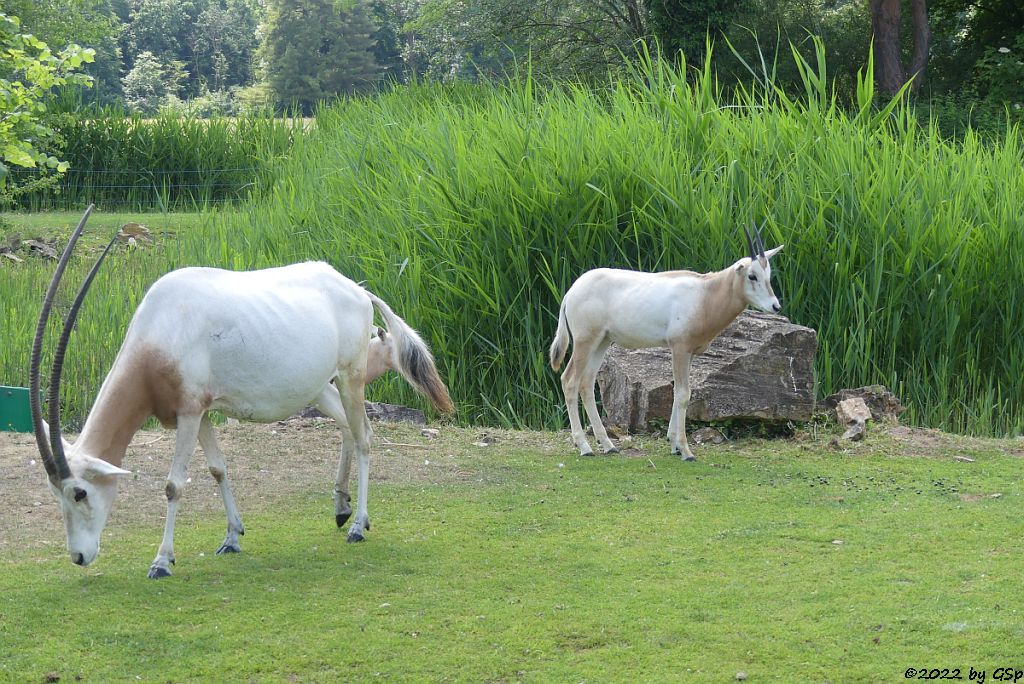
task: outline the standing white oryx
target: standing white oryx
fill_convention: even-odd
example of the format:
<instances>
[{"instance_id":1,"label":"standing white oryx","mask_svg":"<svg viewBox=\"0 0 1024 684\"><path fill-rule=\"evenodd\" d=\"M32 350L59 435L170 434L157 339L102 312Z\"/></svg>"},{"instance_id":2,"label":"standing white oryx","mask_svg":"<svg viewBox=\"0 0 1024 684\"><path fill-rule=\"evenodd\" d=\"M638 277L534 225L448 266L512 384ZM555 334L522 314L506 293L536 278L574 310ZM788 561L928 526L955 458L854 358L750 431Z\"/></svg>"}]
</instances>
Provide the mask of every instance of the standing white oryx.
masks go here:
<instances>
[{"instance_id":1,"label":"standing white oryx","mask_svg":"<svg viewBox=\"0 0 1024 684\"><path fill-rule=\"evenodd\" d=\"M766 251L756 226L753 235L744 227L750 254L724 270L705 274L683 271L652 273L602 268L591 270L579 277L566 293L561 304L557 332L550 349L550 364L557 371L566 353L571 332L574 347L572 355L561 378L573 439L583 456L593 454L580 421L578 403L580 393L595 436L606 453L617 452L602 423L595 401L594 384L608 347L613 342L628 348L669 347L672 353L674 384L673 406L668 429L673 454L681 454L686 461L695 459L689 447L685 429L686 411L690 396L689 375L692 356L704 352L712 340L734 320L748 304L766 312L778 312L782 306L772 290L770 260L783 246Z\"/></svg>"},{"instance_id":2,"label":"standing white oryx","mask_svg":"<svg viewBox=\"0 0 1024 684\"><path fill-rule=\"evenodd\" d=\"M175 453L166 484L167 512L163 541L148 573L152 579L169 575L174 560L173 537L176 513L186 479L186 468L198 442L203 448L211 473L219 486L227 516L227 536L217 553L238 552L243 527L226 474L226 468L207 411L215 409L240 419L267 422L283 419L311 404L335 420L343 435L334 495L336 524L341 527L352 514L348 485L351 460L358 459L358 507L346 539L359 542L370 525L367 511L370 428L363 405L368 356L376 359L371 375L394 367L441 411L451 411L452 403L425 343L387 304L326 264L312 262L248 272L234 272L211 268L184 268L167 274L154 283L138 306L120 350L74 445L60 436L59 386L64 353L79 307L107 251L100 256L71 306L56 350L49 388L49 426L42 419L39 403L39 368L42 339L57 287L92 207L86 212L63 253L44 300L32 352L30 387L36 438L52 489L61 504L72 562L88 566L98 555L100 536L116 495L119 477L131 474L120 465L132 437L150 415L167 427L176 427ZM390 334L370 337L374 308L382 315Z\"/></svg>"}]
</instances>

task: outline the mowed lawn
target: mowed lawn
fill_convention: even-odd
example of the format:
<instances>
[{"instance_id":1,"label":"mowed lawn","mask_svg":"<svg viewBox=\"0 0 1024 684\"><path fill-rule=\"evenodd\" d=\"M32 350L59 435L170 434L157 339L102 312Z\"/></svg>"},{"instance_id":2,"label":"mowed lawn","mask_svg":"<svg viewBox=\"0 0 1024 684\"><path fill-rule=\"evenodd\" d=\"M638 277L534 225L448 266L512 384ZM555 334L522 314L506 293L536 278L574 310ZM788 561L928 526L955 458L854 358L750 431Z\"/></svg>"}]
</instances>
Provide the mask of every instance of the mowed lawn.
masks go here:
<instances>
[{"instance_id":1,"label":"mowed lawn","mask_svg":"<svg viewBox=\"0 0 1024 684\"><path fill-rule=\"evenodd\" d=\"M963 681L974 671L1024 665L1024 597L1021 568L1024 509L1019 441L971 440L904 428L875 428L863 444L831 446L827 429L784 440L744 440L696 448L697 464L672 459L663 440L633 439L619 456L575 457L564 433L513 432L441 427L441 437L428 440L417 428L378 425L370 499L371 530L365 543L346 544L331 515L335 430L244 425L227 427L226 447L247 530L241 555L214 556L225 529L215 490L197 453L177 530L175 575L152 581L145 574L161 537L162 483L172 439L141 436L124 464L140 473L125 483L98 561L84 570L67 561L57 510L32 459L30 435L5 450L6 483L28 489L19 511L4 507L0 559L0 679L12 681L285 681L632 682L707 681L903 682L908 669L959 668ZM312 465L297 454L320 453Z\"/></svg>"}]
</instances>

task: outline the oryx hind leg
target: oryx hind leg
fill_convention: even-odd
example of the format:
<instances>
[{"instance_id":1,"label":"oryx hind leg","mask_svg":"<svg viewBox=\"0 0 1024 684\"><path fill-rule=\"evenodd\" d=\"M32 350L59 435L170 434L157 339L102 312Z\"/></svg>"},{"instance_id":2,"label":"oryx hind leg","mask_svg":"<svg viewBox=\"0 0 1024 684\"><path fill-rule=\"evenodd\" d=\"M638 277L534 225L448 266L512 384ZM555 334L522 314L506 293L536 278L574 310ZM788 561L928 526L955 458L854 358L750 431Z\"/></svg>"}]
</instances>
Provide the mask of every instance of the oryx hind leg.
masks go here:
<instances>
[{"instance_id":1,"label":"oryx hind leg","mask_svg":"<svg viewBox=\"0 0 1024 684\"><path fill-rule=\"evenodd\" d=\"M347 374L343 372L334 380L346 420L347 429L344 433L341 461L339 465L339 482L344 468L345 486L347 490L348 467L353 456L357 459L358 469L358 494L356 510L346 540L352 542L363 541L365 532L370 529L368 505L369 453L372 431L366 416L364 398L364 376L362 372Z\"/></svg>"},{"instance_id":2,"label":"oryx hind leg","mask_svg":"<svg viewBox=\"0 0 1024 684\"><path fill-rule=\"evenodd\" d=\"M581 342L578 338L573 341L573 352L561 377L561 383L567 411L572 439L579 451L581 456L591 456L593 452L581 423L579 408L579 401L582 381L585 374L586 362L592 345L587 341Z\"/></svg>"},{"instance_id":3,"label":"oryx hind leg","mask_svg":"<svg viewBox=\"0 0 1024 684\"><path fill-rule=\"evenodd\" d=\"M209 471L218 485L225 509L227 520L227 532L223 543L216 552L218 554L240 552L239 536L244 535L244 529L228 478L225 459L216 439L214 430L208 414L204 414L200 423L198 439L207 460Z\"/></svg>"},{"instance_id":4,"label":"oryx hind leg","mask_svg":"<svg viewBox=\"0 0 1024 684\"><path fill-rule=\"evenodd\" d=\"M580 389L585 409L596 439L605 453L617 453L618 449L610 439L604 426L596 404L595 393L596 378L601 366L610 343L609 338L605 338L595 346L587 358L587 362L584 369Z\"/></svg>"},{"instance_id":5,"label":"oryx hind leg","mask_svg":"<svg viewBox=\"0 0 1024 684\"><path fill-rule=\"evenodd\" d=\"M170 566L174 564L173 537L177 510L183 491L186 479L187 466L197 445L201 419L200 415L194 416L178 416L177 421L175 450L170 471L166 482L167 510L164 533L161 545L148 573L149 578L160 578L171 575Z\"/></svg>"},{"instance_id":6,"label":"oryx hind leg","mask_svg":"<svg viewBox=\"0 0 1024 684\"><path fill-rule=\"evenodd\" d=\"M345 448L345 444L351 444L353 440L346 413L342 404L338 390L332 382L323 390L315 402L315 406L323 413L334 420L342 435L342 445L333 495L336 525L340 528L349 520L352 514L351 499L349 486L352 457L351 450Z\"/></svg>"}]
</instances>

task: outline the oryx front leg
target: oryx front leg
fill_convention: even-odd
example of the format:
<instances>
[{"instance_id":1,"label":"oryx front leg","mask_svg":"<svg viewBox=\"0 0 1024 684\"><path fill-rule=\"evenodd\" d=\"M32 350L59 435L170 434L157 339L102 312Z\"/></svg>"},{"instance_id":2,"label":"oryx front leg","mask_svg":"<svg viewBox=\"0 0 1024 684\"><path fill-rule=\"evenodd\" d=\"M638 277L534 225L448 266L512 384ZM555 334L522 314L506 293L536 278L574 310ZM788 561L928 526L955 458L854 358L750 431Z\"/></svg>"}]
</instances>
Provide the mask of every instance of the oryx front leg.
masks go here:
<instances>
[{"instance_id":1,"label":"oryx front leg","mask_svg":"<svg viewBox=\"0 0 1024 684\"><path fill-rule=\"evenodd\" d=\"M151 566L148 573L149 578L158 578L171 575L170 566L174 564L173 538L176 513L184 488L188 463L196 448L201 420L201 416L179 416L177 420L175 452L165 488L168 503L164 534L158 553Z\"/></svg>"},{"instance_id":2,"label":"oryx front leg","mask_svg":"<svg viewBox=\"0 0 1024 684\"><path fill-rule=\"evenodd\" d=\"M681 456L683 460L690 461L696 460L689 447L686 431L686 413L691 393L689 380L692 355L688 352L677 348L672 350L674 384L672 412L669 425L668 435L672 448L672 453Z\"/></svg>"},{"instance_id":3,"label":"oryx front leg","mask_svg":"<svg viewBox=\"0 0 1024 684\"><path fill-rule=\"evenodd\" d=\"M244 529L227 476L226 462L216 440L214 431L208 415L204 414L201 420L198 436L199 442L205 454L210 472L217 483L224 503L227 520L227 532L223 543L216 552L218 554L240 552L239 536L244 534Z\"/></svg>"}]
</instances>

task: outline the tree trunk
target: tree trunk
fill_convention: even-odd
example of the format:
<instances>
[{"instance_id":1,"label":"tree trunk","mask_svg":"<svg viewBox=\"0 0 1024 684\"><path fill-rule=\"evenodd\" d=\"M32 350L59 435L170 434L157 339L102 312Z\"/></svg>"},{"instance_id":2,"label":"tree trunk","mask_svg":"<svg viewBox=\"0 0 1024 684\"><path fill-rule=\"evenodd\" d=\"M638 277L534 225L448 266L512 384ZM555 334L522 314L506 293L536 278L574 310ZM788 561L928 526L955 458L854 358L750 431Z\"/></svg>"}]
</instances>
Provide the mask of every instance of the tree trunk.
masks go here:
<instances>
[{"instance_id":1,"label":"tree trunk","mask_svg":"<svg viewBox=\"0 0 1024 684\"><path fill-rule=\"evenodd\" d=\"M878 89L887 96L894 96L904 85L910 76L917 75L911 88L918 89L923 81L930 45L930 34L927 11L927 0L910 0L914 47L911 55L909 74L904 68L901 56L900 27L901 21L901 0L869 0L872 22L875 69L875 78Z\"/></svg>"},{"instance_id":2,"label":"tree trunk","mask_svg":"<svg viewBox=\"0 0 1024 684\"><path fill-rule=\"evenodd\" d=\"M906 76L900 56L900 31L901 15L900 0L869 0L872 19L874 60L875 64L875 78L877 86L882 93L891 96L898 92L906 81Z\"/></svg>"},{"instance_id":3,"label":"tree trunk","mask_svg":"<svg viewBox=\"0 0 1024 684\"><path fill-rule=\"evenodd\" d=\"M915 77L911 89L918 90L923 83L929 54L930 42L930 34L927 10L927 0L911 0L914 47L911 57L910 70L910 76Z\"/></svg>"}]
</instances>

